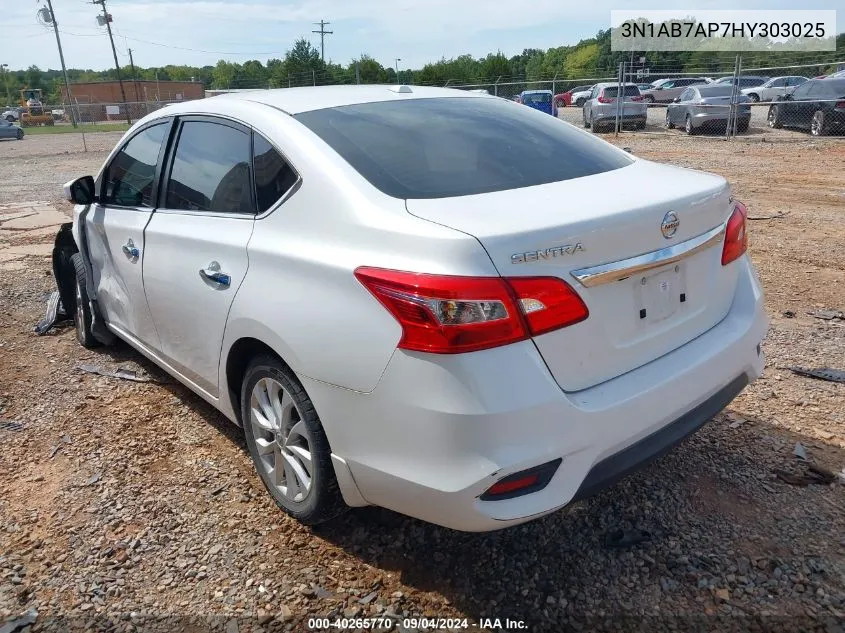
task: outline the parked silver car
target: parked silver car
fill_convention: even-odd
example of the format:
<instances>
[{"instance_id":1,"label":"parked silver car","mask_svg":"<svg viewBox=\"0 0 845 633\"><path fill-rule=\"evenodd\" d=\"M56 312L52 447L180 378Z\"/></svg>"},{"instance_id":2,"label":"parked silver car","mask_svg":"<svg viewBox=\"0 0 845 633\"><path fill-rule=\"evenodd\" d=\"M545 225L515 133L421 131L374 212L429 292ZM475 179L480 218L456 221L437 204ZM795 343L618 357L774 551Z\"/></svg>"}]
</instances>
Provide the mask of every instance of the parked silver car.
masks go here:
<instances>
[{"instance_id":1,"label":"parked silver car","mask_svg":"<svg viewBox=\"0 0 845 633\"><path fill-rule=\"evenodd\" d=\"M703 77L683 78L676 78L662 79L652 82L652 88L642 92L643 100L649 103L668 103L672 101L683 93L687 87L694 85L702 85L707 84L707 80Z\"/></svg>"},{"instance_id":2,"label":"parked silver car","mask_svg":"<svg viewBox=\"0 0 845 633\"><path fill-rule=\"evenodd\" d=\"M733 87L728 84L710 84L699 86L689 87L674 101L667 108L665 125L668 130L680 126L690 135L697 133L700 129L712 129L725 128L729 115L731 98ZM737 109L737 132L746 132L749 126L751 113L747 97L741 94L736 97L740 104Z\"/></svg>"},{"instance_id":3,"label":"parked silver car","mask_svg":"<svg viewBox=\"0 0 845 633\"><path fill-rule=\"evenodd\" d=\"M22 140L24 136L24 130L20 127L5 119L0 119L0 139L13 139Z\"/></svg>"},{"instance_id":4,"label":"parked silver car","mask_svg":"<svg viewBox=\"0 0 845 633\"><path fill-rule=\"evenodd\" d=\"M768 102L773 101L784 95L793 88L802 84L809 80L807 77L799 76L779 76L771 79L767 82L759 86L748 88L742 88L741 93L747 96L751 102Z\"/></svg>"},{"instance_id":5,"label":"parked silver car","mask_svg":"<svg viewBox=\"0 0 845 633\"><path fill-rule=\"evenodd\" d=\"M583 106L582 113L584 126L595 132L602 127L613 126L617 113L618 83L599 83L594 86L590 96ZM636 84L624 84L623 103L620 112L623 125L633 123L636 128L641 129L645 128L647 116L647 105L644 101Z\"/></svg>"}]
</instances>

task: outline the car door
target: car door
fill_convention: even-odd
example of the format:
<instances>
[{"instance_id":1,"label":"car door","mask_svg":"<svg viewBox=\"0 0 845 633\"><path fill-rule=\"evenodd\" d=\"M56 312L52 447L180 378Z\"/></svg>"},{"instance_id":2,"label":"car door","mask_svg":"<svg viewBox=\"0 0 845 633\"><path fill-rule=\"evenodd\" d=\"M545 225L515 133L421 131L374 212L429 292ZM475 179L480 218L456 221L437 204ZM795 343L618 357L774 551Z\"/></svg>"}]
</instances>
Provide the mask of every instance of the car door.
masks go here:
<instances>
[{"instance_id":1,"label":"car door","mask_svg":"<svg viewBox=\"0 0 845 633\"><path fill-rule=\"evenodd\" d=\"M813 81L798 87L793 95L794 97L801 90L801 95L793 100L794 113L791 118L790 124L797 127L809 129L811 125L812 116L817 108L817 101L823 92L823 87L821 81Z\"/></svg>"},{"instance_id":2,"label":"car door","mask_svg":"<svg viewBox=\"0 0 845 633\"><path fill-rule=\"evenodd\" d=\"M221 343L229 309L248 268L247 246L255 223L251 130L239 124L222 118L186 115L178 120L172 148L165 163L159 204L145 231L144 285L153 320L160 337L162 360L212 397L218 396L217 372Z\"/></svg>"},{"instance_id":3,"label":"car door","mask_svg":"<svg viewBox=\"0 0 845 633\"><path fill-rule=\"evenodd\" d=\"M779 118L783 125L788 126L800 126L800 108L809 95L809 91L814 82L806 82L798 87L790 93L786 94L777 105L779 112Z\"/></svg>"},{"instance_id":4,"label":"car door","mask_svg":"<svg viewBox=\"0 0 845 633\"><path fill-rule=\"evenodd\" d=\"M671 103L667 106L670 119L670 122L675 125L681 125L684 121L687 110L689 100L693 97L695 91L689 88L687 88L679 95L677 103Z\"/></svg>"},{"instance_id":5,"label":"car door","mask_svg":"<svg viewBox=\"0 0 845 633\"><path fill-rule=\"evenodd\" d=\"M600 91L600 86L594 86L589 96L585 102L583 108L584 117L585 121L589 122L592 114L593 100L597 98Z\"/></svg>"},{"instance_id":6,"label":"car door","mask_svg":"<svg viewBox=\"0 0 845 633\"><path fill-rule=\"evenodd\" d=\"M142 267L145 256L144 230L152 215L158 190L161 163L164 155L166 142L172 123L171 119L160 119L139 129L126 141L109 162L101 174L97 184L97 200L86 215L85 222L88 256L92 267L93 283L99 307L106 322L120 334L135 339L156 350L159 342L144 293Z\"/></svg>"}]
</instances>

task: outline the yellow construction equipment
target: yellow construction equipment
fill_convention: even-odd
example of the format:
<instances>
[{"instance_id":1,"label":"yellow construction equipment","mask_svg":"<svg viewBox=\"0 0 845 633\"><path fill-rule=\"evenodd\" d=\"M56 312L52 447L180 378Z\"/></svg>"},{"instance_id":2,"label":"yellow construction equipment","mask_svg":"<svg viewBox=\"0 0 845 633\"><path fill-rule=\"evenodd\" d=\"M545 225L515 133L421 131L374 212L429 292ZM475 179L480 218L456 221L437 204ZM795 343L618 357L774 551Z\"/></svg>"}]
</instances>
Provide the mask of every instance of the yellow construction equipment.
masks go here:
<instances>
[{"instance_id":1,"label":"yellow construction equipment","mask_svg":"<svg viewBox=\"0 0 845 633\"><path fill-rule=\"evenodd\" d=\"M46 108L42 101L42 90L25 88L20 91L21 98L20 105L22 109L20 117L20 123L22 127L31 127L43 125L48 126L54 126L54 119L51 111Z\"/></svg>"}]
</instances>

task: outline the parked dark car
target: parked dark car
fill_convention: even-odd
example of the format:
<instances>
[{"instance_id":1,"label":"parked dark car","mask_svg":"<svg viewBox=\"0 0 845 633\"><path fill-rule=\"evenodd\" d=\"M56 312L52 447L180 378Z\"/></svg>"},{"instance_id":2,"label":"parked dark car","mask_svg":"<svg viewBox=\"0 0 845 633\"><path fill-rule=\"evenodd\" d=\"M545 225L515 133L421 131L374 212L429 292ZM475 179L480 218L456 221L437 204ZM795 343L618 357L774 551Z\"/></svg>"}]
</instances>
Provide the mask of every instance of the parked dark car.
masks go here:
<instances>
[{"instance_id":1,"label":"parked dark car","mask_svg":"<svg viewBox=\"0 0 845 633\"><path fill-rule=\"evenodd\" d=\"M770 106L768 114L768 125L773 128L790 127L808 130L814 137L845 132L845 78L828 78L826 79L814 79L806 82L780 98Z\"/></svg>"},{"instance_id":2,"label":"parked dark car","mask_svg":"<svg viewBox=\"0 0 845 633\"><path fill-rule=\"evenodd\" d=\"M666 128L682 127L690 136L704 129L714 130L725 129L729 118L731 97L734 89L730 84L708 84L688 88L666 108ZM737 132L743 133L748 130L751 114L748 97L740 94L737 98L738 104L736 113L737 119Z\"/></svg>"}]
</instances>

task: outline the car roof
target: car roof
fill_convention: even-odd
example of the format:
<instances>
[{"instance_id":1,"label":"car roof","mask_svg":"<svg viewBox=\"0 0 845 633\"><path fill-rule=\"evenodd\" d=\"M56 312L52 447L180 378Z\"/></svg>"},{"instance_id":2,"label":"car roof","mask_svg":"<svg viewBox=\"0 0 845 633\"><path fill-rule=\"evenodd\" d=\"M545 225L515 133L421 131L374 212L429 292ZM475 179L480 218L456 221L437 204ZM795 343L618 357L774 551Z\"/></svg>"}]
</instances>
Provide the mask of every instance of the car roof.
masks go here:
<instances>
[{"instance_id":1,"label":"car roof","mask_svg":"<svg viewBox=\"0 0 845 633\"><path fill-rule=\"evenodd\" d=\"M619 83L615 82L604 82L600 83L594 85L602 88L609 87L617 87ZM628 86L632 86L636 87L640 84L628 82L623 85Z\"/></svg>"},{"instance_id":2,"label":"car roof","mask_svg":"<svg viewBox=\"0 0 845 633\"><path fill-rule=\"evenodd\" d=\"M551 94L551 90L525 90L520 94Z\"/></svg>"},{"instance_id":3,"label":"car roof","mask_svg":"<svg viewBox=\"0 0 845 633\"><path fill-rule=\"evenodd\" d=\"M248 101L265 104L292 115L315 110L356 104L426 98L460 97L465 98L496 98L490 95L446 88L414 86L364 85L329 86L285 88L221 94L204 100L225 101ZM191 102L185 102L168 110L172 113L192 110Z\"/></svg>"}]
</instances>

